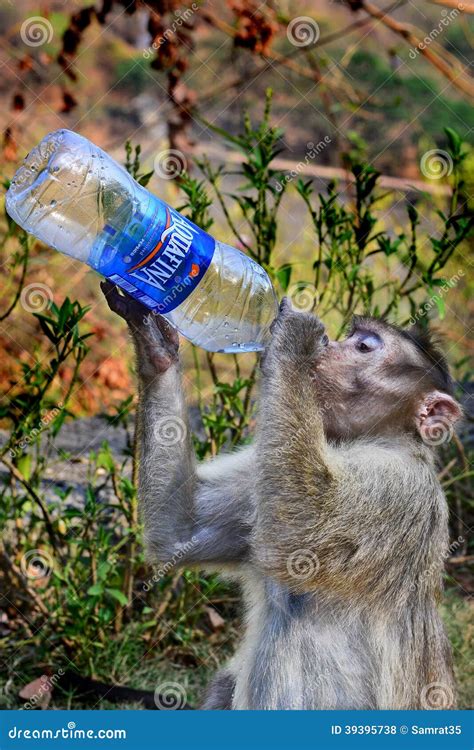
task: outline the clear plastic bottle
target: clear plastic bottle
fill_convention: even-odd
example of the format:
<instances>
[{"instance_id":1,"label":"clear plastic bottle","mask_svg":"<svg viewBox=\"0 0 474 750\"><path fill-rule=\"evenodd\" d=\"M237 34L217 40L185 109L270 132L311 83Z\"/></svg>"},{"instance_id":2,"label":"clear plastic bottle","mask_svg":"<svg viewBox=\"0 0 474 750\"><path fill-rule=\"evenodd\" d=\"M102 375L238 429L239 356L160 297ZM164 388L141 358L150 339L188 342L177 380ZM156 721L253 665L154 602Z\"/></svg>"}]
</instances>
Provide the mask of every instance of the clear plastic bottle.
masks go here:
<instances>
[{"instance_id":1,"label":"clear plastic bottle","mask_svg":"<svg viewBox=\"0 0 474 750\"><path fill-rule=\"evenodd\" d=\"M277 299L268 275L255 261L233 247L220 243L140 185L108 155L82 136L67 130L59 130L48 135L28 155L14 177L6 197L6 207L9 214L18 224L48 245L74 258L85 262L153 310L164 315L188 340L210 351L236 352L261 350L269 336L269 328L278 311Z\"/></svg>"}]
</instances>

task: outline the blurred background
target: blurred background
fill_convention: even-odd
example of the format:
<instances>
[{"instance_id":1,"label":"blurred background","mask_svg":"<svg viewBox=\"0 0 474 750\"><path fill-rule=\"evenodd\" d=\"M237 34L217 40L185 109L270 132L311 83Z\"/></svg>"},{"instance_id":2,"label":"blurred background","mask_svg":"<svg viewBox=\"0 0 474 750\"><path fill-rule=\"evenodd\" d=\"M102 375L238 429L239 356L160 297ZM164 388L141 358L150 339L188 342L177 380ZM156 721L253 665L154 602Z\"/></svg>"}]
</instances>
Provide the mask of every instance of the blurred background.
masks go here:
<instances>
[{"instance_id":1,"label":"blurred background","mask_svg":"<svg viewBox=\"0 0 474 750\"><path fill-rule=\"evenodd\" d=\"M451 513L451 546L446 552L446 591L442 606L453 647L462 707L472 705L472 416L471 395L472 245L474 162L472 52L474 5L447 0L256 2L241 0L189 2L119 2L115 0L38 2L0 2L2 36L0 89L1 175L5 190L21 159L46 133L62 127L79 132L107 151L141 182L221 240L248 252L268 270L280 295L287 293L298 309L318 311L334 336L340 336L353 313L385 314L396 323L430 324L441 332L466 418L457 435L443 435L434 442ZM0 482L0 707L115 706L113 691L104 689L102 698L85 696L84 678L169 694L177 706L197 703L206 679L232 652L239 630L239 591L213 576L180 570L175 559L155 573L144 561L137 513L133 359L124 324L107 310L94 271L37 243L3 214L1 232L3 278L0 313ZM186 385L197 454L203 459L251 439L255 418L257 363L255 355L210 355L183 342ZM141 707L138 695L128 695L125 706Z\"/></svg>"}]
</instances>

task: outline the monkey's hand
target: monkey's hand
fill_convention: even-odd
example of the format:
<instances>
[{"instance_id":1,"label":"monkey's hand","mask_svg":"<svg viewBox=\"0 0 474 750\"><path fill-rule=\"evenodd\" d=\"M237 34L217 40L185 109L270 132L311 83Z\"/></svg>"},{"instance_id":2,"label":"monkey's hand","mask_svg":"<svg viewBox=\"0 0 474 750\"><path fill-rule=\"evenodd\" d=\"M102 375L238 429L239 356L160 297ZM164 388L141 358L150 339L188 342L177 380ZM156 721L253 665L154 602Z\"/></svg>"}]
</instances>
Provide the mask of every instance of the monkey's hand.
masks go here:
<instances>
[{"instance_id":1,"label":"monkey's hand","mask_svg":"<svg viewBox=\"0 0 474 750\"><path fill-rule=\"evenodd\" d=\"M272 338L265 354L262 367L265 374L271 367L279 363L286 364L293 363L299 367L310 366L316 362L327 345L328 341L324 325L318 317L312 314L299 312L293 310L287 298L284 298L280 305L280 313L272 325Z\"/></svg>"},{"instance_id":2,"label":"monkey's hand","mask_svg":"<svg viewBox=\"0 0 474 750\"><path fill-rule=\"evenodd\" d=\"M126 321L135 343L137 352L139 373L145 376L165 372L173 364L178 362L178 355L179 339L177 331L171 326L165 318L152 312L137 300L126 294L119 293L117 287L109 281L102 281L101 287L110 309Z\"/></svg>"}]
</instances>

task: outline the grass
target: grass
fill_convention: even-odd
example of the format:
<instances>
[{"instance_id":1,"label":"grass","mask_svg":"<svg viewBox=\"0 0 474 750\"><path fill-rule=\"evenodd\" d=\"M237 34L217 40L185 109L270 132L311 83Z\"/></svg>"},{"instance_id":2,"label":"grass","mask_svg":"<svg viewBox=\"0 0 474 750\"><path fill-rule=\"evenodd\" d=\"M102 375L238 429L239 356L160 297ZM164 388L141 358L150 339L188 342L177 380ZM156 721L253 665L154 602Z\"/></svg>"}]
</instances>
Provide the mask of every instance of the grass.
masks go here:
<instances>
[{"instance_id":1,"label":"grass","mask_svg":"<svg viewBox=\"0 0 474 750\"><path fill-rule=\"evenodd\" d=\"M233 652L238 636L237 624L232 620L221 631L160 651L158 647L151 649L138 634L134 625L126 627L116 639L109 640L105 646L102 661L97 665L98 679L143 690L156 691L166 694L173 689L180 697L195 708L200 704L206 686L218 668L224 664ZM454 663L459 692L458 697L459 708L468 709L474 705L474 637L473 603L450 590L446 594L441 610L453 650ZM19 709L23 702L17 698L19 690L32 679L38 676L39 672L32 673L25 662L25 672L19 664L11 674L0 677L0 709ZM56 687L49 708L62 709L91 708L100 709L143 709L140 703L112 703L106 700L93 700L88 703L78 701L73 692L61 690L60 680Z\"/></svg>"},{"instance_id":2,"label":"grass","mask_svg":"<svg viewBox=\"0 0 474 750\"><path fill-rule=\"evenodd\" d=\"M453 651L454 666L458 689L458 708L463 709L473 709L474 703L474 599L462 599L454 591L448 591L442 605L441 611Z\"/></svg>"}]
</instances>

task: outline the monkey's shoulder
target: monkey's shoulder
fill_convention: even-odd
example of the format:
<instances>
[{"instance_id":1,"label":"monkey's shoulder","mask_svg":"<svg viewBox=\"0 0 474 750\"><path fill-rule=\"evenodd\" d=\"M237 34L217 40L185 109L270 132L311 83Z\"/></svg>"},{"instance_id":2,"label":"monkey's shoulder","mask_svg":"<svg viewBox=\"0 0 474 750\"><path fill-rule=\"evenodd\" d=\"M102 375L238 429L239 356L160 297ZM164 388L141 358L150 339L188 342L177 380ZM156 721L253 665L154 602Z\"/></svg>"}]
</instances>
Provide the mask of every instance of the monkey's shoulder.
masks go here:
<instances>
[{"instance_id":1,"label":"monkey's shoulder","mask_svg":"<svg viewBox=\"0 0 474 750\"><path fill-rule=\"evenodd\" d=\"M431 450L425 446L420 446L416 440L404 439L377 439L361 439L331 447L333 465L337 467L336 474L343 478L344 483L349 489L356 490L358 486L363 491L390 493L411 495L415 492L423 490L422 494L443 495L437 478L434 458Z\"/></svg>"},{"instance_id":2,"label":"monkey's shoulder","mask_svg":"<svg viewBox=\"0 0 474 750\"><path fill-rule=\"evenodd\" d=\"M414 439L402 437L398 438L382 437L363 437L358 439L328 445L329 451L335 462L344 465L354 467L360 466L367 467L371 466L396 470L405 469L409 467L415 467L419 470L424 467L431 471L434 466L434 458L431 450Z\"/></svg>"}]
</instances>

